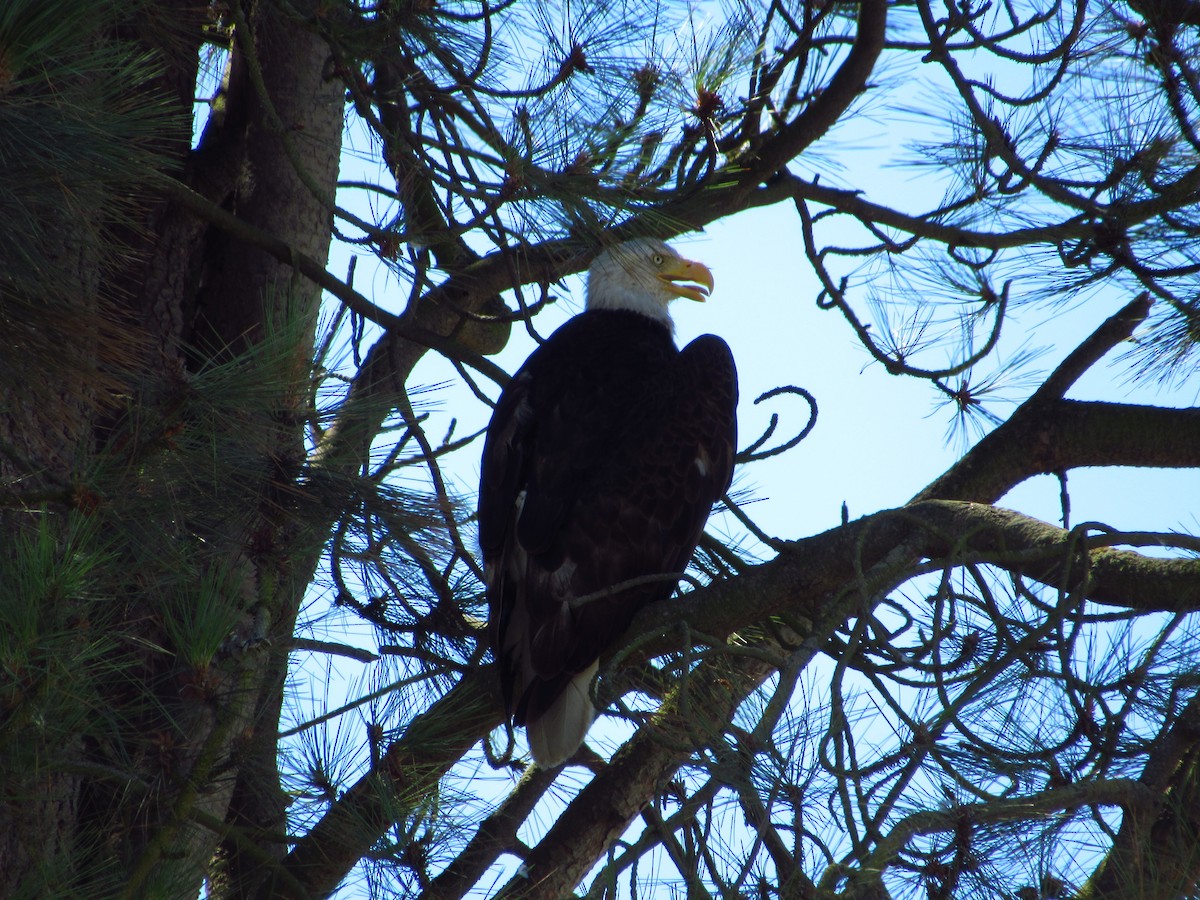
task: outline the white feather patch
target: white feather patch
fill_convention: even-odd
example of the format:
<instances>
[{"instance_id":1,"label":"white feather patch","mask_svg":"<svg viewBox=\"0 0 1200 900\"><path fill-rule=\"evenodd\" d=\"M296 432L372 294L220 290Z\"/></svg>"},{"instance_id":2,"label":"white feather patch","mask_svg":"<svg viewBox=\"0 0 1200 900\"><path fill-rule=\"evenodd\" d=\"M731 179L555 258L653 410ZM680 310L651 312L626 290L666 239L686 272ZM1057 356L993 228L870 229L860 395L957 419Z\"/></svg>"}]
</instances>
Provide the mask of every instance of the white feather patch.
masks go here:
<instances>
[{"instance_id":1,"label":"white feather patch","mask_svg":"<svg viewBox=\"0 0 1200 900\"><path fill-rule=\"evenodd\" d=\"M541 768L546 769L558 766L574 753L583 741L595 717L596 713L589 696L590 685L598 669L598 659L570 681L551 707L540 718L527 722L526 731L533 758Z\"/></svg>"}]
</instances>

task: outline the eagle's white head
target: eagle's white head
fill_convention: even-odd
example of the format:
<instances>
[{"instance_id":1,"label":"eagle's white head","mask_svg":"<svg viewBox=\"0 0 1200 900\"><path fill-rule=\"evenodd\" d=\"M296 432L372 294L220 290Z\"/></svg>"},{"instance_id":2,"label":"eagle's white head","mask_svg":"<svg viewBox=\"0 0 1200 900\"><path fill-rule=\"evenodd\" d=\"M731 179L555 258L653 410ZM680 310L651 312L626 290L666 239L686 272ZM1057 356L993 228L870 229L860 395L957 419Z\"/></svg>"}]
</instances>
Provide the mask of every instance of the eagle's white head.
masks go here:
<instances>
[{"instance_id":1,"label":"eagle's white head","mask_svg":"<svg viewBox=\"0 0 1200 900\"><path fill-rule=\"evenodd\" d=\"M682 257L666 243L654 238L638 238L608 248L596 258L589 269L586 302L586 309L619 309L636 311L662 322L673 331L673 324L668 311L668 304L679 296L702 302L715 284L710 270L702 264Z\"/></svg>"}]
</instances>

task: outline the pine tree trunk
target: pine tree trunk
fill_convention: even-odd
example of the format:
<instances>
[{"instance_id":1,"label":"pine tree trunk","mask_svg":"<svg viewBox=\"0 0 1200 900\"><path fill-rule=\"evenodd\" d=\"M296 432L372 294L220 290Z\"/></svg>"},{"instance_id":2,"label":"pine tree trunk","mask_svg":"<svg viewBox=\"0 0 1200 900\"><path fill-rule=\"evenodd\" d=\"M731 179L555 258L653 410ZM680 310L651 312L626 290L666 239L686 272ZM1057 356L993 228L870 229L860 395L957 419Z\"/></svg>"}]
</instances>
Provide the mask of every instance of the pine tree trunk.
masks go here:
<instances>
[{"instance_id":1,"label":"pine tree trunk","mask_svg":"<svg viewBox=\"0 0 1200 900\"><path fill-rule=\"evenodd\" d=\"M284 803L276 766L276 733L291 634L310 570L322 534L293 515L288 487L304 460L304 410L320 291L257 248L228 239L150 187L136 200L137 215L114 224L104 207L87 210L64 203L43 254L61 286L62 308L82 326L68 332L62 358L84 361L105 356L104 329L85 327L99 316L124 330L122 390L102 399L71 365L37 391L0 380L0 476L5 484L80 510L80 494L103 508L114 499L90 492L95 467L116 459L125 477L171 451L173 430L197 426L173 419L195 377L237 358L239 377L271 386L269 433L241 433L240 422L218 423L214 443L243 458L236 483L217 484L211 493L232 494L232 502L215 503L200 480L190 487L206 514L186 523L169 507L161 520L134 523L158 539L179 541L182 586L212 577L238 614L232 632L208 665L189 664L166 624L162 573L130 571L122 595L106 597L105 639L112 639L121 669L102 697L125 740L119 747L84 730L69 746L47 746L54 761L0 795L0 896L43 896L65 891L103 897L120 884L135 895L189 896L212 874L212 896L239 891L262 859L246 855L232 838L218 855L219 822L283 830ZM302 20L316 4L243 4L234 34L225 109L211 121L197 152L188 141L204 10L177 0L165 0L136 22L108 28L94 39L137 52L152 51L161 68L158 78L127 90L165 99L164 119L176 127L160 136L156 148L191 189L319 262L327 256L343 119L343 90L326 76L328 47ZM255 347L286 334L288 360L268 359L270 372L256 372ZM12 513L2 523L6 535L37 531L38 517ZM15 741L37 741L37 723L7 723ZM91 622L83 622L80 642L98 639ZM122 251L107 259L105 241Z\"/></svg>"}]
</instances>

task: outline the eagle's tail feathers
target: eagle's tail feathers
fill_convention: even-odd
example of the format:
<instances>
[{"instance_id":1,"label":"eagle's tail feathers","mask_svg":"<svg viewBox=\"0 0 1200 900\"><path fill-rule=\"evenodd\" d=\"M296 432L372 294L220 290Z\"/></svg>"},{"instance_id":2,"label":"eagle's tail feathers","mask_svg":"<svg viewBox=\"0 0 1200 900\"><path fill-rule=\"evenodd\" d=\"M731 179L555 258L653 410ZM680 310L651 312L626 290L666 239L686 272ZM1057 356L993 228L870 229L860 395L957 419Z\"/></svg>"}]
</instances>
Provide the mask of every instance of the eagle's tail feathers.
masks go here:
<instances>
[{"instance_id":1,"label":"eagle's tail feathers","mask_svg":"<svg viewBox=\"0 0 1200 900\"><path fill-rule=\"evenodd\" d=\"M569 758L582 743L596 714L589 695L591 682L598 669L598 659L586 669L576 674L566 685L554 702L540 715L526 722L526 731L531 751L537 764L544 769L556 767Z\"/></svg>"}]
</instances>

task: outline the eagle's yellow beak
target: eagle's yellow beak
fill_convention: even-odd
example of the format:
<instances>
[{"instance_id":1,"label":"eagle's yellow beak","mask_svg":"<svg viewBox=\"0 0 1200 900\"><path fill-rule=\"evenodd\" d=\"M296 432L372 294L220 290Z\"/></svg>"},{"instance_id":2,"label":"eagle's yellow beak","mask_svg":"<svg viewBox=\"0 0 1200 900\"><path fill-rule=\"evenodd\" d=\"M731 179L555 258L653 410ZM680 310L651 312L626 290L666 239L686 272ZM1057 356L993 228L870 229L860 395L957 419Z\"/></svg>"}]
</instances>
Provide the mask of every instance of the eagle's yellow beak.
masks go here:
<instances>
[{"instance_id":1,"label":"eagle's yellow beak","mask_svg":"<svg viewBox=\"0 0 1200 900\"><path fill-rule=\"evenodd\" d=\"M714 280L711 272L703 263L681 258L667 258L658 274L658 278L662 281L669 292L677 296L697 301L703 302L714 287Z\"/></svg>"}]
</instances>

